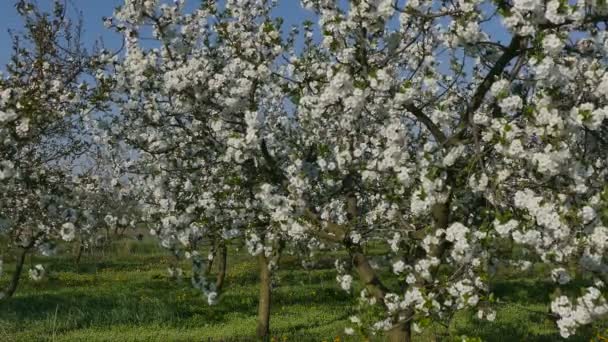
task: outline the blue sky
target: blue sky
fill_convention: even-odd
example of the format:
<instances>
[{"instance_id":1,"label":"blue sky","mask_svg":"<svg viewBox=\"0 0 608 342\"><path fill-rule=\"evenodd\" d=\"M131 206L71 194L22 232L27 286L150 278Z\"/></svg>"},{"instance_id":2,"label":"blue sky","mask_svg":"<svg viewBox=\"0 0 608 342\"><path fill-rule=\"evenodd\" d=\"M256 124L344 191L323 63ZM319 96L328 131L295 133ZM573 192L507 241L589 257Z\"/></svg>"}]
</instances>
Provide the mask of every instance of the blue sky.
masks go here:
<instances>
[{"instance_id":1,"label":"blue sky","mask_svg":"<svg viewBox=\"0 0 608 342\"><path fill-rule=\"evenodd\" d=\"M123 3L123 0L72 0L71 3L75 6L70 6L70 16L78 16L77 10L83 12L84 26L84 39L87 47L96 39L102 38L108 47L115 47L120 45L120 39L119 37L103 27L102 17L111 15L115 7ZM15 0L0 0L0 65L4 66L8 62L11 53L10 46L11 43L8 29L20 30L22 24L14 6ZM53 2L50 0L38 0L39 4L46 8Z\"/></svg>"},{"instance_id":2,"label":"blue sky","mask_svg":"<svg viewBox=\"0 0 608 342\"><path fill-rule=\"evenodd\" d=\"M87 48L91 48L96 40L103 40L105 46L111 50L115 50L121 46L121 37L117 34L103 26L102 17L111 16L115 8L124 3L124 0L68 0L70 16L75 17L82 12L84 27L84 43ZM4 69L10 57L11 51L9 29L20 30L22 24L14 6L16 0L0 0L0 70ZM288 27L294 24L301 24L306 18L315 21L314 14L300 7L300 0L280 0L274 15L283 17L286 23L284 30L288 32ZM483 24L485 31L491 35L491 39L499 41L504 44L508 44L510 37L501 25L500 20L495 19ZM186 0L186 6L188 10L195 8L199 5L201 0ZM39 4L46 8L50 7L54 0L36 0ZM348 5L348 0L339 0L345 9ZM492 8L483 10L491 12ZM398 3L403 6L402 0Z\"/></svg>"},{"instance_id":3,"label":"blue sky","mask_svg":"<svg viewBox=\"0 0 608 342\"><path fill-rule=\"evenodd\" d=\"M102 17L112 15L114 8L124 3L124 0L69 0L70 16L78 16L78 11L82 12L84 23L84 40L85 46L90 47L94 41L101 38L104 42L106 47L111 48L118 48L121 43L120 37L104 27L102 21ZM0 70L4 69L4 65L8 62L11 55L9 29L19 30L21 26L21 22L14 6L16 0L0 0ZM275 15L282 16L285 20L285 24L290 25L300 22L306 18L311 18L312 14L299 6L299 1L295 0L289 0L285 1L280 1ZM198 6L201 0L186 0L186 4L190 8ZM46 8L52 4L52 0L38 0L39 4Z\"/></svg>"}]
</instances>

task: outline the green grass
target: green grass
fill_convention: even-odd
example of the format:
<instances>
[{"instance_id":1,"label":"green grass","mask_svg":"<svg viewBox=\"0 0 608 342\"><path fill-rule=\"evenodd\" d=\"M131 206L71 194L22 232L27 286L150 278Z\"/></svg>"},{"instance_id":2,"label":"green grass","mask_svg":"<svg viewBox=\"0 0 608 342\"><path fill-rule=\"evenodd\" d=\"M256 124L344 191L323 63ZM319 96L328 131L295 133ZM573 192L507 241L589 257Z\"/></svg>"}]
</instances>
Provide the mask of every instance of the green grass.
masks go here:
<instances>
[{"instance_id":1,"label":"green grass","mask_svg":"<svg viewBox=\"0 0 608 342\"><path fill-rule=\"evenodd\" d=\"M32 263L42 262L51 272L46 279L38 283L30 281L25 274L14 298L0 305L0 341L243 341L254 340L257 305L257 267L254 259L243 253L232 252L229 256L229 272L219 306L209 306L200 294L191 288L188 279L178 282L167 278L166 269L172 259L150 243L127 242L104 257L84 257L78 270L71 256L36 259ZM331 341L342 334L357 298L338 289L330 259L319 263L319 267L310 271L303 270L292 257L284 257L273 296L271 327L273 335L279 341ZM486 341L555 341L560 339L553 322L545 314L548 295L547 282L526 276L507 277L495 285L496 293L515 304L499 306L496 322L483 322L475 319L473 312L465 311L458 313L447 331L443 328L431 329L420 336L415 336L415 341L433 341L436 333L449 333L447 340L455 340L459 335L477 336ZM578 341L589 341L590 331L583 331L582 336L571 340ZM359 338L345 338L341 341L358 341ZM10 272L11 264L5 267Z\"/></svg>"}]
</instances>

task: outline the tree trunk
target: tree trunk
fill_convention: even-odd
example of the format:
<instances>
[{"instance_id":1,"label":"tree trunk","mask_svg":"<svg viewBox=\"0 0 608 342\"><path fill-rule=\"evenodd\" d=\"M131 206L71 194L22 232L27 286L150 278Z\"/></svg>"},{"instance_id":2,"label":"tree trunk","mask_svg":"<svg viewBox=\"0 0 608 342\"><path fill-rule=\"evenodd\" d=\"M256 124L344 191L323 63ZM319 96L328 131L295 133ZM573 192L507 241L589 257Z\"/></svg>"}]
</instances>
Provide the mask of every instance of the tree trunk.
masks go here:
<instances>
[{"instance_id":1,"label":"tree trunk","mask_svg":"<svg viewBox=\"0 0 608 342\"><path fill-rule=\"evenodd\" d=\"M226 274L227 264L227 247L225 243L221 242L217 251L216 252L216 258L218 258L218 264L217 262L218 269L218 273L216 277L216 290L219 294L223 286Z\"/></svg>"},{"instance_id":2,"label":"tree trunk","mask_svg":"<svg viewBox=\"0 0 608 342\"><path fill-rule=\"evenodd\" d=\"M210 254L213 256L212 259L208 259L205 271L205 276L206 276L210 275L215 259L217 256L217 251L216 246L217 245L213 244L209 253Z\"/></svg>"},{"instance_id":3,"label":"tree trunk","mask_svg":"<svg viewBox=\"0 0 608 342\"><path fill-rule=\"evenodd\" d=\"M82 242L79 245L77 254L76 259L76 265L79 266L80 264L81 258L83 254L84 250L84 246Z\"/></svg>"},{"instance_id":4,"label":"tree trunk","mask_svg":"<svg viewBox=\"0 0 608 342\"><path fill-rule=\"evenodd\" d=\"M449 224L450 209L449 209L451 201L451 193L445 203L438 203L433 205L431 213L432 215L434 225L433 234L439 229L446 229ZM444 239L441 243L432 247L429 253L431 257L432 256L437 258L441 260L451 244L450 242ZM439 265L430 268L430 272L435 276L439 269Z\"/></svg>"},{"instance_id":5,"label":"tree trunk","mask_svg":"<svg viewBox=\"0 0 608 342\"><path fill-rule=\"evenodd\" d=\"M381 281L377 275L376 271L371 266L366 256L362 252L359 246L355 245L353 246L349 246L349 251L352 259L352 263L355 268L360 279L367 289L376 299L380 304L384 304L384 297L388 290Z\"/></svg>"},{"instance_id":6,"label":"tree trunk","mask_svg":"<svg viewBox=\"0 0 608 342\"><path fill-rule=\"evenodd\" d=\"M268 261L263 252L258 257L258 263L260 274L260 282L259 303L258 310L257 337L263 341L267 341L269 339L270 325L270 316L271 294L271 273L268 266Z\"/></svg>"},{"instance_id":7,"label":"tree trunk","mask_svg":"<svg viewBox=\"0 0 608 342\"><path fill-rule=\"evenodd\" d=\"M393 342L411 342L411 322L407 321L409 322L404 322L400 323L387 332L388 341Z\"/></svg>"},{"instance_id":8,"label":"tree trunk","mask_svg":"<svg viewBox=\"0 0 608 342\"><path fill-rule=\"evenodd\" d=\"M22 249L16 264L16 268L14 272L11 280L9 284L3 292L3 296L1 299L7 299L13 296L17 288L20 279L24 264L29 248Z\"/></svg>"}]
</instances>

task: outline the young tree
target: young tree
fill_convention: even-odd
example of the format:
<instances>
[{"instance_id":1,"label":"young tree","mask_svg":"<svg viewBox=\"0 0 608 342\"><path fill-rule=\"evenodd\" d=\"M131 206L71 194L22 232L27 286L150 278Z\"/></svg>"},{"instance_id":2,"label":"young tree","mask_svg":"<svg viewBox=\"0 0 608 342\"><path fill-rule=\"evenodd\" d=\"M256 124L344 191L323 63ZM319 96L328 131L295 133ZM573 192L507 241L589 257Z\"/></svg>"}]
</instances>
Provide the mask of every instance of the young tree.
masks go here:
<instances>
[{"instance_id":1,"label":"young tree","mask_svg":"<svg viewBox=\"0 0 608 342\"><path fill-rule=\"evenodd\" d=\"M141 153L133 172L141 174L144 213L154 235L158 236L163 246L172 250L175 255L189 257L193 263L192 283L207 295L210 303L216 302L224 271L220 270L218 280L214 283L205 278L205 261L198 251L202 242L220 246L220 256L225 254L225 242L237 238L244 239L250 253L257 257L260 270L260 296L258 336L268 338L271 294L271 275L284 244L281 230L271 226L269 214L256 196L261 184L269 183L275 175L263 162L267 142L258 138L258 124L264 120L280 127L281 123L272 120L284 117L283 98L272 71L284 47L279 35L279 23L270 17L271 5L263 1L226 1L225 6L220 6L213 1L203 2L198 10L188 13L182 0L171 5L153 1L138 1L128 0L107 23L124 34L126 42L125 59L116 64L111 73L115 84L116 100L121 110L115 117L116 123L111 126L113 139L127 143ZM141 38L150 33L157 44L149 45Z\"/></svg>"},{"instance_id":2,"label":"young tree","mask_svg":"<svg viewBox=\"0 0 608 342\"><path fill-rule=\"evenodd\" d=\"M84 252L92 252L96 249L102 250L105 254L106 249L114 242L127 236L127 232L132 233L141 221L141 215L138 200L135 196L139 194L133 188L131 182L127 179L114 176L113 172L102 171L92 168L75 176L73 182L77 185L71 195L71 201L74 207L78 208L79 214L75 224L78 228L75 239L78 243L76 259L76 265L79 263Z\"/></svg>"},{"instance_id":3,"label":"young tree","mask_svg":"<svg viewBox=\"0 0 608 342\"><path fill-rule=\"evenodd\" d=\"M49 15L28 1L23 0L16 3L16 7L23 20L23 32L13 35L13 54L10 62L6 67L6 75L0 78L0 241L2 245L0 259L15 252L15 270L7 287L0 291L0 298L11 297L16 290L26 256L32 252L50 253L56 239L73 240L75 227L72 222L76 210L66 201L76 185L71 182L70 170L66 171L66 165L70 165L87 146L87 142L79 128L82 122L80 114L91 109L88 102L83 100L93 92L81 79L81 75L90 68L92 62L80 44L79 25L75 25L66 17L66 7L57 1Z\"/></svg>"}]
</instances>

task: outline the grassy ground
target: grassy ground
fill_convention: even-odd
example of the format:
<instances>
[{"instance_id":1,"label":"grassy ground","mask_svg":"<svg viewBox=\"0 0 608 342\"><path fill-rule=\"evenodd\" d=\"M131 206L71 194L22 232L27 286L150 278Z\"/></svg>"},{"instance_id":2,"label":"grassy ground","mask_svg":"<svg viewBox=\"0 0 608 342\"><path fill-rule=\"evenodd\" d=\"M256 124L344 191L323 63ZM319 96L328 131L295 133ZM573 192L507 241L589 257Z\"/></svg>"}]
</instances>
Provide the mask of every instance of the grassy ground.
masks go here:
<instances>
[{"instance_id":1,"label":"grassy ground","mask_svg":"<svg viewBox=\"0 0 608 342\"><path fill-rule=\"evenodd\" d=\"M73 257L57 257L33 260L33 264L41 262L52 272L48 278L38 283L30 281L25 274L15 297L0 305L0 341L243 341L254 340L257 299L257 268L254 260L243 253L229 255L229 271L226 288L219 305L209 307L203 297L191 288L187 279L180 283L168 279L166 269L170 260L167 254L149 244L133 241L124 245L111 257L85 257L77 271ZM328 266L306 271L297 266L295 259L285 257L279 273L278 283L274 293L271 326L276 341L333 341L340 335L342 341L356 341L360 338L345 338L342 333L352 312L350 308L355 301L353 297L338 289L330 262L320 263ZM545 282L523 276L506 278L497 284L495 292L516 304L500 306L495 323L482 322L474 318L473 312L460 312L447 330L448 336L436 340L456 340L460 335L476 336L485 341L554 341L559 340L554 324L544 314L549 291ZM416 341L434 341L437 333L447 332L439 328L414 337ZM590 330L572 340L589 342ZM10 273L11 264L6 267Z\"/></svg>"}]
</instances>

